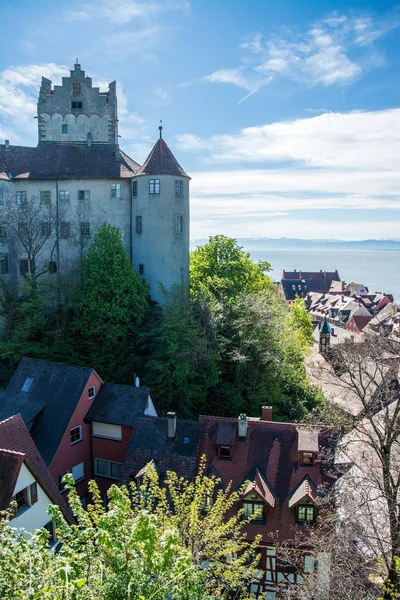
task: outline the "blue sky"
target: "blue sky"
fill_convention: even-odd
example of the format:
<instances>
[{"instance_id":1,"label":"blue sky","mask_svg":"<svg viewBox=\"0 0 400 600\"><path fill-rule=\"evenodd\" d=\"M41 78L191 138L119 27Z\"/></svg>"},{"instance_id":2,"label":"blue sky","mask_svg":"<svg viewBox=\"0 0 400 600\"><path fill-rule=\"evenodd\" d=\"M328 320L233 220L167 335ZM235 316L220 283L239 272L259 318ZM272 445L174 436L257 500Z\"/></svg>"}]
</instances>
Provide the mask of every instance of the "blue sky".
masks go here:
<instances>
[{"instance_id":1,"label":"blue sky","mask_svg":"<svg viewBox=\"0 0 400 600\"><path fill-rule=\"evenodd\" d=\"M302 0L114 0L62 1L46 0L0 0L0 139L9 138L12 144L35 145L37 140L35 113L38 88L42 74L57 84L78 57L83 69L104 89L114 78L118 81L121 147L139 162L143 162L158 135L159 118L163 119L165 139L191 178L192 238L203 238L220 232L237 237L360 238L400 238L400 4L389 0L354 1Z\"/></svg>"}]
</instances>

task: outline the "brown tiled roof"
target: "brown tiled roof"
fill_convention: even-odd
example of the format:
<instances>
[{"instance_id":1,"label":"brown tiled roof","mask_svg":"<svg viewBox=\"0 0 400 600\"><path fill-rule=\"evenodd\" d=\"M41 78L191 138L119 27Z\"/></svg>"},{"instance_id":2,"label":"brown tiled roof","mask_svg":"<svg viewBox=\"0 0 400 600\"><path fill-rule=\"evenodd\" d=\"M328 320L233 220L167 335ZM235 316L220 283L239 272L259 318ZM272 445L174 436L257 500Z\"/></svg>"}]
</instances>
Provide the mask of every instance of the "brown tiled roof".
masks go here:
<instances>
[{"instance_id":1,"label":"brown tiled roof","mask_svg":"<svg viewBox=\"0 0 400 600\"><path fill-rule=\"evenodd\" d=\"M191 480L195 475L202 427L200 423L193 421L177 420L176 434L174 439L168 438L168 425L167 418L151 417L139 417L133 430L122 472L121 483L128 483L133 480L148 463L153 460L155 464L155 469L162 480L168 470L175 471L179 475Z\"/></svg>"},{"instance_id":2,"label":"brown tiled roof","mask_svg":"<svg viewBox=\"0 0 400 600\"><path fill-rule=\"evenodd\" d=\"M310 502L315 503L316 497L316 487L312 482L309 477L305 477L301 483L294 489L292 493L289 497L289 508L294 507L301 502L305 500L312 501Z\"/></svg>"},{"instance_id":3,"label":"brown tiled roof","mask_svg":"<svg viewBox=\"0 0 400 600\"><path fill-rule=\"evenodd\" d=\"M71 522L71 517L70 512L65 503L37 448L20 415L18 414L0 422L0 439L2 448L15 453L20 453L27 462L29 467L45 491L49 496L53 503L58 504L69 522Z\"/></svg>"},{"instance_id":4,"label":"brown tiled roof","mask_svg":"<svg viewBox=\"0 0 400 600\"><path fill-rule=\"evenodd\" d=\"M119 148L113 144L95 144L89 147L85 144L74 143L40 142L36 148L17 146L10 146L8 151L4 145L0 145L0 171L11 175L13 179L67 179L71 178L96 179L111 179L130 178L139 170L140 166L123 152L119 151L120 160L117 157Z\"/></svg>"},{"instance_id":5,"label":"brown tiled roof","mask_svg":"<svg viewBox=\"0 0 400 600\"><path fill-rule=\"evenodd\" d=\"M15 488L24 458L24 454L7 449L0 449L0 476L1 480L0 487L0 510L6 510L9 506L12 499Z\"/></svg>"},{"instance_id":6,"label":"brown tiled roof","mask_svg":"<svg viewBox=\"0 0 400 600\"><path fill-rule=\"evenodd\" d=\"M249 477L249 482L243 493L243 499L249 494L254 492L262 499L273 508L275 504L275 497L268 484L268 483L258 469L255 469L253 473Z\"/></svg>"},{"instance_id":7,"label":"brown tiled roof","mask_svg":"<svg viewBox=\"0 0 400 600\"><path fill-rule=\"evenodd\" d=\"M182 177L188 177L188 176L179 164L166 143L163 139L158 139L142 167L137 172L138 175L170 175Z\"/></svg>"},{"instance_id":8,"label":"brown tiled roof","mask_svg":"<svg viewBox=\"0 0 400 600\"><path fill-rule=\"evenodd\" d=\"M330 288L332 281L340 281L339 275L337 271L333 272L320 271L318 272L313 272L295 271L291 272L283 270L282 276L282 280L289 279L310 279L314 280L315 284L315 288L317 292L328 292Z\"/></svg>"},{"instance_id":9,"label":"brown tiled roof","mask_svg":"<svg viewBox=\"0 0 400 600\"><path fill-rule=\"evenodd\" d=\"M218 431L216 437L216 444L219 445L233 446L235 442L238 427L236 422L229 422L227 423L223 422L219 424Z\"/></svg>"},{"instance_id":10,"label":"brown tiled roof","mask_svg":"<svg viewBox=\"0 0 400 600\"><path fill-rule=\"evenodd\" d=\"M220 424L225 423L237 423L237 419L209 416L200 416L199 420L203 427L200 455L205 454L209 471L218 473L223 487L227 488L231 481L231 488L237 490L245 482L250 480L252 484L251 489L270 501L267 510L265 525L253 524L244 527L250 540L254 539L256 535L261 534L264 542L271 542L271 536L277 535L280 541L293 539L296 526L296 511L289 507L289 497L306 476L315 483L316 487L329 485L331 480L323 462L316 461L311 465L304 465L299 462L297 425L277 422L248 419L247 438L243 441L236 437L231 460L218 458L216 441ZM318 434L319 449L324 449L329 442L328 430L320 430ZM275 500L273 507L269 492ZM257 470L261 474L257 478Z\"/></svg>"}]
</instances>

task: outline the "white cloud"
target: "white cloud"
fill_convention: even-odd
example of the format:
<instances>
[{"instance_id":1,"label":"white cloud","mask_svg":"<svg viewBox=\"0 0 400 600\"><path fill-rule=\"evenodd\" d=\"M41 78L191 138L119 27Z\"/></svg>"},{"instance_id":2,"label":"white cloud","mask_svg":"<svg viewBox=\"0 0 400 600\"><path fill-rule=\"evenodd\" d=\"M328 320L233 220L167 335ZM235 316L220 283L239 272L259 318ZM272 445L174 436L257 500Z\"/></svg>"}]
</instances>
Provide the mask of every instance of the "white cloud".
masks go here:
<instances>
[{"instance_id":1,"label":"white cloud","mask_svg":"<svg viewBox=\"0 0 400 600\"><path fill-rule=\"evenodd\" d=\"M39 65L11 66L0 73L0 129L5 133L12 143L35 143L37 139L37 122L34 118L37 111L37 100L42 76L57 80L64 76L70 74L66 66L50 63Z\"/></svg>"},{"instance_id":2,"label":"white cloud","mask_svg":"<svg viewBox=\"0 0 400 600\"><path fill-rule=\"evenodd\" d=\"M115 24L120 25L129 23L133 20L148 20L162 12L169 11L183 11L188 12L190 3L185 0L164 0L160 1L138 0L114 0L111 2L104 0L103 1L83 4L80 8L72 10L68 14L69 18L75 20L83 20L104 19Z\"/></svg>"},{"instance_id":3,"label":"white cloud","mask_svg":"<svg viewBox=\"0 0 400 600\"><path fill-rule=\"evenodd\" d=\"M244 54L242 66L220 69L203 78L208 82L231 83L248 90L253 89L263 83L262 76L278 75L311 85L321 84L325 86L349 84L361 76L364 71L384 65L384 57L379 54L374 46L375 41L400 25L398 14L388 15L376 21L369 15L365 14L351 17L336 12L331 15L312 24L304 33L296 35L288 31L286 37L273 36L265 40L263 34L259 32L241 44Z\"/></svg>"},{"instance_id":4,"label":"white cloud","mask_svg":"<svg viewBox=\"0 0 400 600\"><path fill-rule=\"evenodd\" d=\"M292 221L297 223L297 237L344 237L377 237L394 236L400 217L400 172L397 159L400 154L400 108L373 112L330 113L308 118L247 128L234 135L222 135L204 139L188 134L179 136L178 143L179 149L197 153L205 168L191 174L192 235L199 237L221 231L237 236L269 236L289 235L286 226ZM399 213L399 219L378 224L365 217L373 211L384 221L385 211ZM334 215L334 219L327 218L321 220L321 210L324 214ZM314 220L303 215L314 215L316 210L320 215ZM327 235L328 222L332 231ZM277 212L284 213L277 217Z\"/></svg>"}]
</instances>

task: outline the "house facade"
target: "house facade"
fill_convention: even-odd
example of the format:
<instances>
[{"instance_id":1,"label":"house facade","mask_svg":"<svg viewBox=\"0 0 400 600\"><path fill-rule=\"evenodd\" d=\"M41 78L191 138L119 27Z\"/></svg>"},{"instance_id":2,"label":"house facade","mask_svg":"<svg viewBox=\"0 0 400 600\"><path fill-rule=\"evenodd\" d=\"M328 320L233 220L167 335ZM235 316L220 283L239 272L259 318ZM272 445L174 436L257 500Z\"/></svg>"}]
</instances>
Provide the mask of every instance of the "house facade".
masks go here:
<instances>
[{"instance_id":1,"label":"house facade","mask_svg":"<svg viewBox=\"0 0 400 600\"><path fill-rule=\"evenodd\" d=\"M76 265L99 225L105 221L119 228L124 233L123 243L137 271L147 281L153 300L165 302L165 291L177 286L187 295L189 287L189 178L177 161L162 137L162 127L159 138L142 167L119 148L116 82L110 83L108 91L99 91L77 63L69 77L62 78L62 85L52 86L52 82L43 77L38 100L38 144L36 148L10 145L8 139L0 147L0 273L8 282L18 282L24 274L45 269L49 278L59 271L65 273ZM27 241L35 239L37 252L27 253Z\"/></svg>"}]
</instances>

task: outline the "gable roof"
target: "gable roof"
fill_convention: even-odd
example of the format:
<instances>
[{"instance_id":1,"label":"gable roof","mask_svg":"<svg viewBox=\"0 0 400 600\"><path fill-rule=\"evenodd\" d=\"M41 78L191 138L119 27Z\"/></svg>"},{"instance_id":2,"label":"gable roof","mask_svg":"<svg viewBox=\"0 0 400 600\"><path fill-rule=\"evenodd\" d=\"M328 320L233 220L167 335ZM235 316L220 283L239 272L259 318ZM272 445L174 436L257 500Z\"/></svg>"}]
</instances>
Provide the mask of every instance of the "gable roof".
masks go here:
<instances>
[{"instance_id":1,"label":"gable roof","mask_svg":"<svg viewBox=\"0 0 400 600\"><path fill-rule=\"evenodd\" d=\"M280 541L288 540L293 537L296 525L296 515L294 510L289 507L289 497L306 476L310 477L316 486L329 485L331 480L323 462L316 461L311 465L303 465L299 460L298 446L299 442L298 424L282 423L248 418L246 440L236 439L231 456L231 460L220 459L217 452L216 439L220 423L237 423L237 419L211 416L200 416L199 420L203 426L200 454L206 456L209 471L216 470L225 489L231 482L231 488L237 490L246 481L250 481L247 492L255 491L269 506L265 525L252 524L244 528L250 540L260 533L267 544L271 535L276 535ZM331 442L327 430L316 427L316 432L318 449L322 450Z\"/></svg>"},{"instance_id":2,"label":"gable roof","mask_svg":"<svg viewBox=\"0 0 400 600\"><path fill-rule=\"evenodd\" d=\"M176 427L176 436L172 439L168 438L168 419L157 417L138 417L136 425L132 434L122 472L121 483L128 483L153 459L160 479L164 478L168 470L174 471L179 475L191 480L195 475L202 428L201 424L195 421L177 420Z\"/></svg>"},{"instance_id":3,"label":"gable roof","mask_svg":"<svg viewBox=\"0 0 400 600\"><path fill-rule=\"evenodd\" d=\"M294 507L299 503L307 500L315 504L316 497L317 495L316 491L316 487L308 476L305 476L303 480L299 483L289 496L289 507Z\"/></svg>"},{"instance_id":4,"label":"gable roof","mask_svg":"<svg viewBox=\"0 0 400 600\"><path fill-rule=\"evenodd\" d=\"M11 174L13 179L56 179L91 178L110 179L131 178L141 167L114 144L94 144L90 147L82 143L40 142L37 147L11 146L6 150L4 145L0 145L0 170L7 175Z\"/></svg>"},{"instance_id":5,"label":"gable roof","mask_svg":"<svg viewBox=\"0 0 400 600\"><path fill-rule=\"evenodd\" d=\"M0 509L8 505L13 494L20 469L24 460L36 479L47 494L52 502L59 505L64 515L69 522L73 521L69 510L42 458L20 415L18 414L0 422L0 443L3 449L3 456L0 462L0 472L1 476L0 493ZM11 493L11 497L8 501L5 497ZM8 492L4 492L3 486L6 486ZM10 457L10 452L15 453ZM13 478L15 478L15 482L13 486ZM19 458L15 458L18 454Z\"/></svg>"},{"instance_id":6,"label":"gable roof","mask_svg":"<svg viewBox=\"0 0 400 600\"><path fill-rule=\"evenodd\" d=\"M6 510L10 505L21 468L24 461L24 454L10 450L1 448L0 451L0 476L1 480L0 489L0 510ZM1 422L0 424L0 433L1 431Z\"/></svg>"},{"instance_id":7,"label":"gable roof","mask_svg":"<svg viewBox=\"0 0 400 600\"><path fill-rule=\"evenodd\" d=\"M49 465L55 454L67 427L93 370L89 368L69 365L24 357L22 358L5 391L0 397L0 419L5 419L19 412L30 431L33 439L45 463ZM28 377L33 379L28 392L21 391Z\"/></svg>"},{"instance_id":8,"label":"gable roof","mask_svg":"<svg viewBox=\"0 0 400 600\"><path fill-rule=\"evenodd\" d=\"M118 425L122 425L133 426L139 416L143 416L148 405L150 390L144 386L138 387L108 383L103 383L92 404L85 418L86 421L95 421Z\"/></svg>"},{"instance_id":9,"label":"gable roof","mask_svg":"<svg viewBox=\"0 0 400 600\"><path fill-rule=\"evenodd\" d=\"M155 144L149 155L143 165L136 174L139 175L172 175L182 177L188 177L188 176L179 164L164 140L160 138Z\"/></svg>"}]
</instances>

